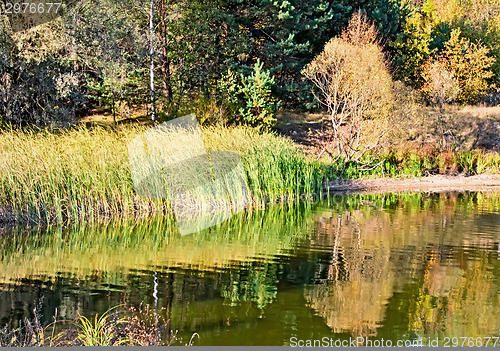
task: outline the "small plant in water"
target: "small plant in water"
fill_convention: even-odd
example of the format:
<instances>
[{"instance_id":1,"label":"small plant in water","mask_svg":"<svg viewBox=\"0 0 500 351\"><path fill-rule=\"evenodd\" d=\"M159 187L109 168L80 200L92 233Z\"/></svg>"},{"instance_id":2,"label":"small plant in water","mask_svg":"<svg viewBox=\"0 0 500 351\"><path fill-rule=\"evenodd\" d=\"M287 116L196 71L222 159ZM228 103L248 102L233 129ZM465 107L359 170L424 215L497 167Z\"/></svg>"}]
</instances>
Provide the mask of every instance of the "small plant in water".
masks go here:
<instances>
[{"instance_id":1,"label":"small plant in water","mask_svg":"<svg viewBox=\"0 0 500 351\"><path fill-rule=\"evenodd\" d=\"M182 340L177 337L176 333L169 330L169 321L164 319L159 312L147 305L120 311L118 306L114 307L102 314L91 318L81 315L69 324L69 327L56 334L56 329L61 330L62 324L69 321L58 320L46 325L42 325L38 309L34 310L35 317L31 320L25 318L21 326L12 330L6 326L0 329L0 347L21 347L44 346L56 347L65 346L169 346L174 343L182 344ZM192 345L195 333L187 345Z\"/></svg>"},{"instance_id":2,"label":"small plant in water","mask_svg":"<svg viewBox=\"0 0 500 351\"><path fill-rule=\"evenodd\" d=\"M79 332L77 339L81 342L83 346L112 346L125 344L127 340L118 334L120 324L126 323L126 318L117 318L116 308L120 306L117 306L100 315L102 316L96 315L93 322L85 316L79 316L76 322ZM112 313L114 309L115 313Z\"/></svg>"}]
</instances>

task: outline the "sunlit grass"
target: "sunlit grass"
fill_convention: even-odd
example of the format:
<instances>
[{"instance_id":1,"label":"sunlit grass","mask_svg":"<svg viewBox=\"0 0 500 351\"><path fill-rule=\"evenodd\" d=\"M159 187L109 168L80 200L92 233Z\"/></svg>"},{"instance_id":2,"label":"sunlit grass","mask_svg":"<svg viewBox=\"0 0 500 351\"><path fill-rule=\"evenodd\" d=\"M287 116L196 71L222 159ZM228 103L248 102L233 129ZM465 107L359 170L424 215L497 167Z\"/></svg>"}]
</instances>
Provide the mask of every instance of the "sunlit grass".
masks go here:
<instances>
[{"instance_id":1,"label":"sunlit grass","mask_svg":"<svg viewBox=\"0 0 500 351\"><path fill-rule=\"evenodd\" d=\"M65 132L7 130L0 133L0 221L31 221L37 223L61 223L83 221L89 222L108 217L118 218L145 217L154 214L172 214L171 202L163 198L143 198L135 190L130 168L128 148L130 142L148 128L141 126L127 126L116 129L97 127L91 128L77 127ZM340 160L334 165L322 160L318 161L309 158L289 139L270 133L259 133L248 127L234 127L212 126L202 128L203 142L208 151L228 151L237 153L241 158L245 182L249 189L248 200L250 208L261 207L270 203L291 203L322 194L328 181L339 178L356 178L370 176L421 176L434 173L449 174L465 173L469 174L500 173L500 153L477 151L449 152L390 150L377 157L368 156L368 162L377 166L372 168L356 163L344 163ZM216 210L228 210L225 195L220 189L194 186L183 206L192 211L196 211L207 206ZM194 182L196 177L188 177L189 171L180 169L178 180ZM242 194L235 194L233 198L242 198Z\"/></svg>"},{"instance_id":2,"label":"sunlit grass","mask_svg":"<svg viewBox=\"0 0 500 351\"><path fill-rule=\"evenodd\" d=\"M39 132L11 131L0 134L0 205L6 208L11 208L14 214L23 213L38 221L62 221L67 218L87 220L94 218L96 214L129 213L145 204L138 202L135 197L128 164L126 146L130 137L139 133L140 128L131 128L126 131L112 131L99 128L93 129L78 128L67 132L57 134L46 131Z\"/></svg>"},{"instance_id":3,"label":"sunlit grass","mask_svg":"<svg viewBox=\"0 0 500 351\"><path fill-rule=\"evenodd\" d=\"M20 219L30 219L40 223L74 221L83 220L87 221L108 216L122 216L127 217L169 211L168 203L162 199L146 199L137 195L131 176L128 154L128 145L131 140L145 131L146 127L128 126L119 129L91 128L79 127L63 132L7 130L0 134L0 217ZM251 194L250 202L253 206L273 202L293 202L303 194L310 194L320 190L327 167L306 159L291 141L268 133L260 134L250 128L244 127L227 128L223 127L202 128L203 138L208 150L236 151L241 156Z\"/></svg>"}]
</instances>

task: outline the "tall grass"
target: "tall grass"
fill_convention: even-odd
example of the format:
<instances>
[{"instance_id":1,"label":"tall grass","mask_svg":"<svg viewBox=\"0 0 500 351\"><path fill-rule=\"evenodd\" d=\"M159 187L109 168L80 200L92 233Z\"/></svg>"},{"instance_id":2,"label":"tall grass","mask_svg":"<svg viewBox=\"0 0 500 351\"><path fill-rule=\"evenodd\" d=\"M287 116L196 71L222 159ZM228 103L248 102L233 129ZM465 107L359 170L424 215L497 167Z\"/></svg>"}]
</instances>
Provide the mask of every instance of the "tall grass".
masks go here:
<instances>
[{"instance_id":1,"label":"tall grass","mask_svg":"<svg viewBox=\"0 0 500 351\"><path fill-rule=\"evenodd\" d=\"M209 150L234 150L241 155L252 197L254 203L264 204L265 202L280 203L292 202L298 199L303 195L309 196L322 191L323 182L337 173L331 167L324 163L307 159L291 140L278 137L269 133L259 134L249 128L243 127L229 128L211 127L204 130L205 144Z\"/></svg>"},{"instance_id":2,"label":"tall grass","mask_svg":"<svg viewBox=\"0 0 500 351\"><path fill-rule=\"evenodd\" d=\"M92 129L79 128L62 133L19 131L13 130L0 134L0 206L18 217L22 214L32 219L48 222L54 221L61 222L66 218L91 220L98 214L130 213L144 205L135 199L133 184L131 180L126 146L129 139L140 132L140 128L132 128L120 131L112 131L100 128Z\"/></svg>"},{"instance_id":3,"label":"tall grass","mask_svg":"<svg viewBox=\"0 0 500 351\"><path fill-rule=\"evenodd\" d=\"M172 214L171 206L166 199L142 198L135 191L128 158L128 144L137 136L146 131L146 126L126 126L118 129L77 127L65 132L7 130L0 134L0 221L32 221L40 223L63 223L69 221L90 221L107 216L120 217L147 216L154 213ZM203 142L209 151L236 151L241 157L248 187L250 206L261 207L268 203L290 203L316 195L320 195L328 181L339 178L356 178L368 176L396 176L403 175L420 176L435 173L465 173L469 174L500 173L500 154L475 150L458 152L429 150L404 151L391 150L375 159L366 160L377 166L371 168L355 162L331 164L307 158L291 140L268 133L258 133L249 127L231 127L214 126L202 128ZM200 194L199 199L211 198L205 194Z\"/></svg>"},{"instance_id":4,"label":"tall grass","mask_svg":"<svg viewBox=\"0 0 500 351\"><path fill-rule=\"evenodd\" d=\"M84 220L89 221L105 216L122 216L127 217L169 211L168 203L163 199L145 199L137 195L132 180L128 156L128 143L147 128L138 126L128 126L120 129L109 129L98 127L90 129L79 127L64 132L7 130L0 134L0 220L31 220L44 223ZM320 191L325 175L330 171L326 165L306 159L291 141L268 133L260 134L247 127L224 128L219 126L202 129L206 149L238 152L242 159L250 191L250 201L253 206L271 202L293 202L302 195Z\"/></svg>"}]
</instances>

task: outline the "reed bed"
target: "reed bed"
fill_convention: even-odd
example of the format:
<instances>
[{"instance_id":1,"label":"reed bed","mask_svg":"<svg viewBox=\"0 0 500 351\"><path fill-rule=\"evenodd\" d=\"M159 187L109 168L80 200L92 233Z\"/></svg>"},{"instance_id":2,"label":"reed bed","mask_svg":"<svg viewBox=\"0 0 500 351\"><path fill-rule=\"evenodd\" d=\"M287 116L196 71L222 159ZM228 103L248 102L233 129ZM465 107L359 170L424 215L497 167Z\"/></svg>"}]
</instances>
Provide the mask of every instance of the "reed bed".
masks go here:
<instances>
[{"instance_id":1,"label":"reed bed","mask_svg":"<svg viewBox=\"0 0 500 351\"><path fill-rule=\"evenodd\" d=\"M145 131L147 127L129 126L113 129L101 127L87 128L80 126L62 132L8 130L0 133L0 221L29 221L37 223L65 223L71 221L92 221L105 217L122 217L147 216L153 213L171 213L168 200L155 198L143 198L136 193L131 175L127 145L137 136ZM247 127L231 127L214 126L201 129L205 146L210 151L222 150L237 152L241 158L250 192L249 201L251 206L262 206L267 203L288 203L320 191L330 168L323 164L307 159L295 146L293 142L270 133L259 133Z\"/></svg>"},{"instance_id":2,"label":"reed bed","mask_svg":"<svg viewBox=\"0 0 500 351\"><path fill-rule=\"evenodd\" d=\"M128 146L132 140L146 131L147 127L130 125L118 128L100 127L87 128L80 126L62 132L7 130L0 132L0 222L32 222L36 224L63 223L83 221L90 222L110 217L116 218L147 217L153 214L173 215L172 204L167 197L143 197L135 190L129 159ZM248 203L248 208L263 207L268 204L288 204L314 197L320 197L329 191L324 186L333 179L384 176L396 177L402 175L419 176L436 173L447 174L465 174L500 173L500 153L477 150L457 152L419 151L388 151L377 157L368 155L364 163L375 165L371 167L358 163L338 161L333 165L323 160L318 161L309 158L290 140L271 133L259 133L248 127L209 126L200 128L204 146L213 155L218 151L237 153L241 159L245 179L234 178L240 183L245 182L249 193L228 195ZM202 208L210 207L214 212L227 210L227 199L221 189L192 186L189 190L189 201L182 203L191 214ZM176 181L197 180L181 162ZM224 187L223 183L214 185Z\"/></svg>"}]
</instances>

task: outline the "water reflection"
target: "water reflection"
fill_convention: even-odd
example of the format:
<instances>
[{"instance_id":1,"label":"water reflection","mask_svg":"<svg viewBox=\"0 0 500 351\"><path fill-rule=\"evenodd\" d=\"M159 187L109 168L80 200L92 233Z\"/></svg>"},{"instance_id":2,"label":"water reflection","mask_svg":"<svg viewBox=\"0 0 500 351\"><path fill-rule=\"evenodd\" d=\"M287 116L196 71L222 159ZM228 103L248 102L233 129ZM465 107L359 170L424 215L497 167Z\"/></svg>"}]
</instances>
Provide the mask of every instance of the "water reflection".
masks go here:
<instances>
[{"instance_id":1,"label":"water reflection","mask_svg":"<svg viewBox=\"0 0 500 351\"><path fill-rule=\"evenodd\" d=\"M497 333L500 326L499 319L491 316L498 312L499 295L497 270L498 266L496 250L500 236L500 217L498 213L498 195L492 197L489 203L482 195L474 196L442 195L437 201L422 200L411 205L412 200L395 208L389 205L386 211L377 211L376 201L369 206L344 212L332 212L328 209L323 210L317 220L318 226L311 241L313 245L331 248L332 255L324 270L324 278L317 285L306 288L305 295L308 303L335 333L349 332L354 336L381 337L381 331L394 315L393 307L394 301L404 302L403 312L408 316L407 328L408 334L426 335L483 336Z\"/></svg>"},{"instance_id":2,"label":"water reflection","mask_svg":"<svg viewBox=\"0 0 500 351\"><path fill-rule=\"evenodd\" d=\"M418 335L424 339L437 336L495 336L500 328L500 291L499 287L500 267L498 244L500 237L500 194L431 194L333 197L324 203L291 207L273 207L265 211L239 215L218 226L192 236L181 237L169 230L171 224L164 219L70 228L36 232L19 231L0 238L0 323L15 325L41 301L42 314L49 320L57 313L59 318L73 318L79 313L89 315L119 304L137 305L142 302L163 308L172 328L188 339L194 331L200 335L199 345L288 345L291 336L306 339L328 337L341 338L362 336L395 340Z\"/></svg>"}]
</instances>

